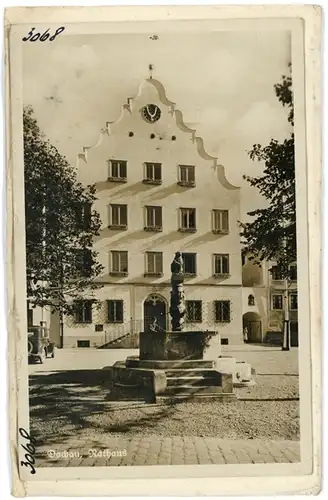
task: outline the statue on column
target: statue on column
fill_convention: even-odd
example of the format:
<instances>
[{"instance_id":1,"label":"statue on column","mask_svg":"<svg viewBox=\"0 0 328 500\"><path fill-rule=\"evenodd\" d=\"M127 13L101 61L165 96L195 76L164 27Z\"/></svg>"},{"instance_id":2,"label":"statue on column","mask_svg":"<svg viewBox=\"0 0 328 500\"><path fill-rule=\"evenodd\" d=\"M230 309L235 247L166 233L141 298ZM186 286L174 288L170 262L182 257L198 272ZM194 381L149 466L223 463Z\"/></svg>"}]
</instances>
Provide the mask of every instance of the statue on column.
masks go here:
<instances>
[{"instance_id":1,"label":"statue on column","mask_svg":"<svg viewBox=\"0 0 328 500\"><path fill-rule=\"evenodd\" d=\"M184 326L185 316L186 311L185 302L184 287L183 289L184 276L183 261L182 257L181 252L176 252L175 256L171 264L171 297L170 312L171 318L172 331L182 331Z\"/></svg>"}]
</instances>

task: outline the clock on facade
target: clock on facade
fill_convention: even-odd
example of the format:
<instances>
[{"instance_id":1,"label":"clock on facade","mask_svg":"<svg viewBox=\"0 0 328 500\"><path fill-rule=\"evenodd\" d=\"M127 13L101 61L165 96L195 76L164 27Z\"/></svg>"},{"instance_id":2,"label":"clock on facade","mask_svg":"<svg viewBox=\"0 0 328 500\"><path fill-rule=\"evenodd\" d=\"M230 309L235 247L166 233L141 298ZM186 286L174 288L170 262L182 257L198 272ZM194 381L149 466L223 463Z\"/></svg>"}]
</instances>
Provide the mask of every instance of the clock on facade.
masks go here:
<instances>
[{"instance_id":1,"label":"clock on facade","mask_svg":"<svg viewBox=\"0 0 328 500\"><path fill-rule=\"evenodd\" d=\"M147 122L152 123L153 123L159 120L161 116L161 111L159 107L157 105L153 104L146 104L142 109L142 113L143 117Z\"/></svg>"}]
</instances>

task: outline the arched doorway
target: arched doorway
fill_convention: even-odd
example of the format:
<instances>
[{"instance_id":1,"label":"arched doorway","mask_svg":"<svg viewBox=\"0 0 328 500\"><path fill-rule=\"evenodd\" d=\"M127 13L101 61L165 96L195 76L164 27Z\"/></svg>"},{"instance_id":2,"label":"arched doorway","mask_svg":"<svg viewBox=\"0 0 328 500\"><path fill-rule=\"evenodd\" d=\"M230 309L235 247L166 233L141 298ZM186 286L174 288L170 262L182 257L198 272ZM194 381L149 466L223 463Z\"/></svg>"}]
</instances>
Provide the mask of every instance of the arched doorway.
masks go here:
<instances>
[{"instance_id":1,"label":"arched doorway","mask_svg":"<svg viewBox=\"0 0 328 500\"><path fill-rule=\"evenodd\" d=\"M248 338L248 342L253 343L262 343L262 323L261 318L259 314L255 312L248 312L243 315L243 330L247 327Z\"/></svg>"},{"instance_id":2,"label":"arched doorway","mask_svg":"<svg viewBox=\"0 0 328 500\"><path fill-rule=\"evenodd\" d=\"M152 330L155 320L156 328L160 330L167 330L167 304L165 298L157 294L153 294L148 296L144 302L143 308L144 310L144 331L148 331Z\"/></svg>"}]
</instances>

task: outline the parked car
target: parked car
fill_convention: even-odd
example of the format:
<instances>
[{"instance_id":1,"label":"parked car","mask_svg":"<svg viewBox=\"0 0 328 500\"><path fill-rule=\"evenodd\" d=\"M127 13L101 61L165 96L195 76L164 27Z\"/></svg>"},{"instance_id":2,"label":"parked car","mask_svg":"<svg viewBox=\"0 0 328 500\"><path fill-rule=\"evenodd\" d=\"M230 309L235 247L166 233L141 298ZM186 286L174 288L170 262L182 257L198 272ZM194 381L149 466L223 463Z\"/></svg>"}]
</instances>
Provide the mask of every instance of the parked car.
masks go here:
<instances>
[{"instance_id":1,"label":"parked car","mask_svg":"<svg viewBox=\"0 0 328 500\"><path fill-rule=\"evenodd\" d=\"M55 354L55 343L50 340L48 328L43 326L32 326L28 328L28 351L29 361L34 363L37 359L41 363L43 363L47 357L54 358Z\"/></svg>"}]
</instances>

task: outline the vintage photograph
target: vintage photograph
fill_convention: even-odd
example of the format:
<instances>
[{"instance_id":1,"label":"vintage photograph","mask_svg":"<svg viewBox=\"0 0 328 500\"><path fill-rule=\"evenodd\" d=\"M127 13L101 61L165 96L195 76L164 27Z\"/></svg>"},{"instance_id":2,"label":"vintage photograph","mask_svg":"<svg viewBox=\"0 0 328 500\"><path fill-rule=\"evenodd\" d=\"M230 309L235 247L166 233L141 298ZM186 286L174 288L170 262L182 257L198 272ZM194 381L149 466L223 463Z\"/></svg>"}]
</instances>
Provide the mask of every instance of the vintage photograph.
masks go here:
<instances>
[{"instance_id":1,"label":"vintage photograph","mask_svg":"<svg viewBox=\"0 0 328 500\"><path fill-rule=\"evenodd\" d=\"M297 122L305 123L304 108L298 111L296 99L302 103L305 89L295 92L299 59L291 26L273 19L270 26L260 20L236 25L186 21L131 24L94 32L70 24L21 26L21 117L24 211L23 253L26 278L23 327L28 383L28 422L19 428L20 441L27 449L21 468L36 480L43 469L117 468L166 466L215 465L223 466L292 465L296 476L302 461L301 440L307 429L300 425L302 400L309 401L310 394L300 389L300 355L305 355L310 334L306 318L307 269L304 254L308 240L303 218L307 195L298 193L307 168L305 156L296 153L298 145Z\"/></svg>"},{"instance_id":2,"label":"vintage photograph","mask_svg":"<svg viewBox=\"0 0 328 500\"><path fill-rule=\"evenodd\" d=\"M60 34L48 50L43 45L27 44L23 51L25 212L30 416L30 431L38 441L36 466L72 466L298 462L300 458L299 433L297 264L291 42L289 32L227 32L200 34L164 34L73 36Z\"/></svg>"}]
</instances>

